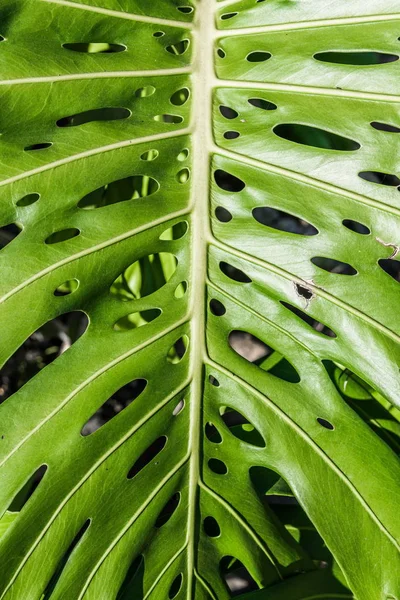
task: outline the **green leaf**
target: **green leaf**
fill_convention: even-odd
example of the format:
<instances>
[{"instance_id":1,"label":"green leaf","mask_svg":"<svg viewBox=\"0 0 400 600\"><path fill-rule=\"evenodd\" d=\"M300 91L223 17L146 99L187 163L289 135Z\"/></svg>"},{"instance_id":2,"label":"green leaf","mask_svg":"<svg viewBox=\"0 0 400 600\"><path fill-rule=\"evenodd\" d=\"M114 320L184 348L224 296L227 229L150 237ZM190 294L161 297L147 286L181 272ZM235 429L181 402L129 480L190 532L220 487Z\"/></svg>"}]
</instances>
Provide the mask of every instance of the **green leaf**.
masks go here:
<instances>
[{"instance_id":1,"label":"green leaf","mask_svg":"<svg viewBox=\"0 0 400 600\"><path fill-rule=\"evenodd\" d=\"M399 260L399 34L400 14L393 0L338 2L171 0L3 0L0 9L0 192L1 242L0 323L3 402L0 407L0 511L3 532L0 541L0 600L40 598L55 600L170 599L224 600L241 593L247 598L400 600L399 426L400 390ZM37 342L46 346L38 357L29 348Z\"/></svg>"}]
</instances>

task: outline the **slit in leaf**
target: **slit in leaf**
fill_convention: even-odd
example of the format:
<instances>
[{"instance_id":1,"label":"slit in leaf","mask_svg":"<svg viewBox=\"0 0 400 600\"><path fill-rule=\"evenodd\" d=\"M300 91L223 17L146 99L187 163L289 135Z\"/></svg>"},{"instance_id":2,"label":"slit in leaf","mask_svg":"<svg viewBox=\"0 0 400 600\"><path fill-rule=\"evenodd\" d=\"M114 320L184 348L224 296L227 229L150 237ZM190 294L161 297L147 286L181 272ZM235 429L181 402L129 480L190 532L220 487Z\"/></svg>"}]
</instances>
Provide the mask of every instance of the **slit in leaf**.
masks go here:
<instances>
[{"instance_id":1,"label":"slit in leaf","mask_svg":"<svg viewBox=\"0 0 400 600\"><path fill-rule=\"evenodd\" d=\"M219 537L221 534L221 530L219 525L217 521L214 517L210 516L208 516L204 519L203 523L203 527L205 532L208 537L215 538Z\"/></svg>"},{"instance_id":2,"label":"slit in leaf","mask_svg":"<svg viewBox=\"0 0 400 600\"><path fill-rule=\"evenodd\" d=\"M57 121L56 125L61 128L78 126L92 122L108 121L123 120L128 118L132 115L129 109L117 107L108 108L93 109L62 118Z\"/></svg>"},{"instance_id":3,"label":"slit in leaf","mask_svg":"<svg viewBox=\"0 0 400 600\"><path fill-rule=\"evenodd\" d=\"M252 281L244 272L228 263L221 261L219 264L220 270L229 278L234 281L242 283L251 283Z\"/></svg>"},{"instance_id":4,"label":"slit in leaf","mask_svg":"<svg viewBox=\"0 0 400 600\"><path fill-rule=\"evenodd\" d=\"M219 459L212 458L208 461L208 465L211 471L219 475L224 475L228 473L228 469L225 463Z\"/></svg>"},{"instance_id":5,"label":"slit in leaf","mask_svg":"<svg viewBox=\"0 0 400 600\"><path fill-rule=\"evenodd\" d=\"M311 262L319 268L328 272L338 274L344 275L353 276L357 274L357 270L349 264L335 259L323 257L311 257Z\"/></svg>"},{"instance_id":6,"label":"slit in leaf","mask_svg":"<svg viewBox=\"0 0 400 600\"><path fill-rule=\"evenodd\" d=\"M225 118L230 120L234 119L238 117L238 112L235 110L227 106L220 105L219 108L221 115Z\"/></svg>"},{"instance_id":7,"label":"slit in leaf","mask_svg":"<svg viewBox=\"0 0 400 600\"><path fill-rule=\"evenodd\" d=\"M378 263L381 269L396 281L400 283L400 262L396 260L392 259L379 259Z\"/></svg>"},{"instance_id":8,"label":"slit in leaf","mask_svg":"<svg viewBox=\"0 0 400 600\"><path fill-rule=\"evenodd\" d=\"M273 129L274 134L283 139L299 144L323 149L339 151L353 151L357 150L361 147L359 143L351 139L332 132L309 125L305 125L296 123L277 124Z\"/></svg>"},{"instance_id":9,"label":"slit in leaf","mask_svg":"<svg viewBox=\"0 0 400 600\"><path fill-rule=\"evenodd\" d=\"M361 235L368 235L372 232L371 231L367 226L357 221L349 219L345 219L341 222L346 228L352 231Z\"/></svg>"},{"instance_id":10,"label":"slit in leaf","mask_svg":"<svg viewBox=\"0 0 400 600\"><path fill-rule=\"evenodd\" d=\"M35 203L40 199L40 195L37 193L32 193L26 195L20 199L16 202L16 206L21 207L25 207L30 206Z\"/></svg>"},{"instance_id":11,"label":"slit in leaf","mask_svg":"<svg viewBox=\"0 0 400 600\"><path fill-rule=\"evenodd\" d=\"M255 220L261 224L277 230L299 235L310 236L317 235L319 232L314 226L306 221L302 218L280 210L269 207L258 207L253 209L252 213Z\"/></svg>"},{"instance_id":12,"label":"slit in leaf","mask_svg":"<svg viewBox=\"0 0 400 600\"><path fill-rule=\"evenodd\" d=\"M21 488L16 494L10 504L7 510L11 512L20 512L27 503L32 496L39 485L43 479L46 472L48 468L45 463L35 470L35 471L28 479Z\"/></svg>"},{"instance_id":13,"label":"slit in leaf","mask_svg":"<svg viewBox=\"0 0 400 600\"><path fill-rule=\"evenodd\" d=\"M127 49L125 45L112 43L96 42L79 42L77 43L65 43L62 45L65 49L80 53L99 54L121 53Z\"/></svg>"},{"instance_id":14,"label":"slit in leaf","mask_svg":"<svg viewBox=\"0 0 400 600\"><path fill-rule=\"evenodd\" d=\"M76 548L91 524L91 520L87 519L72 541L70 545L57 566L54 573L47 586L45 590L41 600L50 600L53 592L64 571L68 561L70 558L75 548Z\"/></svg>"},{"instance_id":15,"label":"slit in leaf","mask_svg":"<svg viewBox=\"0 0 400 600\"><path fill-rule=\"evenodd\" d=\"M143 555L139 555L134 559L129 567L123 582L119 590L117 595L116 600L132 600L132 595L143 588L143 583L145 568L145 563Z\"/></svg>"},{"instance_id":16,"label":"slit in leaf","mask_svg":"<svg viewBox=\"0 0 400 600\"><path fill-rule=\"evenodd\" d=\"M45 142L41 143L37 143L29 145L24 148L24 151L37 151L46 149L52 146L53 144L50 142Z\"/></svg>"},{"instance_id":17,"label":"slit in leaf","mask_svg":"<svg viewBox=\"0 0 400 600\"><path fill-rule=\"evenodd\" d=\"M242 180L235 176L223 170L219 169L214 172L214 178L216 183L222 190L236 193L241 191L245 188L245 184Z\"/></svg>"},{"instance_id":18,"label":"slit in leaf","mask_svg":"<svg viewBox=\"0 0 400 600\"><path fill-rule=\"evenodd\" d=\"M171 364L176 364L180 362L185 356L189 346L189 339L187 335L183 335L172 345L167 354L167 362Z\"/></svg>"},{"instance_id":19,"label":"slit in leaf","mask_svg":"<svg viewBox=\"0 0 400 600\"><path fill-rule=\"evenodd\" d=\"M18 237L22 230L22 226L18 223L11 223L0 228L0 249L2 249L9 245L13 241Z\"/></svg>"},{"instance_id":20,"label":"slit in leaf","mask_svg":"<svg viewBox=\"0 0 400 600\"><path fill-rule=\"evenodd\" d=\"M113 327L114 330L120 332L124 332L139 328L148 324L155 320L160 316L162 311L157 308L152 308L137 312L131 313L123 317L116 321Z\"/></svg>"},{"instance_id":21,"label":"slit in leaf","mask_svg":"<svg viewBox=\"0 0 400 600\"><path fill-rule=\"evenodd\" d=\"M60 297L71 295L73 293L78 289L79 285L79 281L76 279L72 279L66 281L61 284L55 289L54 294L55 296Z\"/></svg>"},{"instance_id":22,"label":"slit in leaf","mask_svg":"<svg viewBox=\"0 0 400 600\"><path fill-rule=\"evenodd\" d=\"M167 114L160 114L162 115L158 115L154 116L154 120L158 122L161 122L171 124L178 124L183 122L183 117L179 115Z\"/></svg>"},{"instance_id":23,"label":"slit in leaf","mask_svg":"<svg viewBox=\"0 0 400 600\"><path fill-rule=\"evenodd\" d=\"M85 195L78 203L78 208L89 210L96 209L123 202L142 198L150 196L156 193L160 188L160 184L154 178L143 175L135 175L109 183Z\"/></svg>"},{"instance_id":24,"label":"slit in leaf","mask_svg":"<svg viewBox=\"0 0 400 600\"><path fill-rule=\"evenodd\" d=\"M336 338L337 336L331 329L319 321L315 319L300 309L284 301L279 301L283 306L297 316L304 322L311 326L314 330L328 337L332 338Z\"/></svg>"},{"instance_id":25,"label":"slit in leaf","mask_svg":"<svg viewBox=\"0 0 400 600\"><path fill-rule=\"evenodd\" d=\"M370 123L373 128L379 131L382 131L394 133L400 133L400 127L399 127L389 124L375 121Z\"/></svg>"},{"instance_id":26,"label":"slit in leaf","mask_svg":"<svg viewBox=\"0 0 400 600\"><path fill-rule=\"evenodd\" d=\"M173 581L169 590L168 597L171 600L172 600L177 597L182 588L183 580L183 576L181 572Z\"/></svg>"},{"instance_id":27,"label":"slit in leaf","mask_svg":"<svg viewBox=\"0 0 400 600\"><path fill-rule=\"evenodd\" d=\"M76 228L69 228L55 232L49 236L45 239L45 243L49 245L60 243L74 238L80 235L80 230Z\"/></svg>"},{"instance_id":28,"label":"slit in leaf","mask_svg":"<svg viewBox=\"0 0 400 600\"><path fill-rule=\"evenodd\" d=\"M221 418L230 431L236 438L256 447L265 448L266 444L264 439L260 432L256 428L244 415L237 410L227 406L220 408Z\"/></svg>"},{"instance_id":29,"label":"slit in leaf","mask_svg":"<svg viewBox=\"0 0 400 600\"><path fill-rule=\"evenodd\" d=\"M127 477L128 479L132 479L150 463L154 460L154 459L164 448L167 442L167 436L162 436L158 438L151 444L149 446L136 461L133 466L129 471Z\"/></svg>"},{"instance_id":30,"label":"slit in leaf","mask_svg":"<svg viewBox=\"0 0 400 600\"><path fill-rule=\"evenodd\" d=\"M271 110L275 110L277 109L277 105L271 102L261 98L252 98L248 100L249 104L257 108L268 111Z\"/></svg>"},{"instance_id":31,"label":"slit in leaf","mask_svg":"<svg viewBox=\"0 0 400 600\"><path fill-rule=\"evenodd\" d=\"M393 174L389 174L381 172L375 171L364 171L359 173L358 172L359 177L367 181L386 186L394 186L392 187L400 186L400 178Z\"/></svg>"},{"instance_id":32,"label":"slit in leaf","mask_svg":"<svg viewBox=\"0 0 400 600\"><path fill-rule=\"evenodd\" d=\"M218 430L213 423L209 422L205 424L205 434L208 440L213 443L218 444L222 442L222 437Z\"/></svg>"},{"instance_id":33,"label":"slit in leaf","mask_svg":"<svg viewBox=\"0 0 400 600\"><path fill-rule=\"evenodd\" d=\"M88 420L81 429L81 435L85 437L92 434L114 418L118 414L126 408L143 393L147 386L147 380L140 378L138 378L123 386L113 393L111 397L105 402L102 405Z\"/></svg>"},{"instance_id":34,"label":"slit in leaf","mask_svg":"<svg viewBox=\"0 0 400 600\"><path fill-rule=\"evenodd\" d=\"M392 62L399 60L399 56L394 54L370 51L328 51L326 52L315 53L314 58L318 61L337 64L348 65L355 65L359 66L366 65L377 65Z\"/></svg>"},{"instance_id":35,"label":"slit in leaf","mask_svg":"<svg viewBox=\"0 0 400 600\"><path fill-rule=\"evenodd\" d=\"M156 520L155 525L156 528L160 528L166 524L171 518L177 509L180 503L181 497L181 493L177 492L170 498L161 511Z\"/></svg>"}]
</instances>

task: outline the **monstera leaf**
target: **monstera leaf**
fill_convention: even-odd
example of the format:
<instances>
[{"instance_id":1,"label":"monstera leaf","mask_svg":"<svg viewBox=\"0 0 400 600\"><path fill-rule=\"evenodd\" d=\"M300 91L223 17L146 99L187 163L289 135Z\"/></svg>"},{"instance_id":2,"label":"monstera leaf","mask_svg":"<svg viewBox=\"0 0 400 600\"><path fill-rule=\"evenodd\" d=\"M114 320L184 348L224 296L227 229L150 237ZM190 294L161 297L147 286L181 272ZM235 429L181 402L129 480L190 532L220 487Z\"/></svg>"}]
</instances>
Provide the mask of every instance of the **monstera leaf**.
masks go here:
<instances>
[{"instance_id":1,"label":"monstera leaf","mask_svg":"<svg viewBox=\"0 0 400 600\"><path fill-rule=\"evenodd\" d=\"M253 599L301 600L317 598L372 600L400 600L399 422L400 366L399 279L400 16L396 0L238 0L2 0L0 7L0 72L1 356L4 378L16 353L25 351L33 339L63 340L50 346L35 366L14 373L19 389L0 406L0 598L9 600L224 599L240 594ZM65 318L73 321L74 337L65 335ZM123 392L127 400L115 411L116 397Z\"/></svg>"}]
</instances>

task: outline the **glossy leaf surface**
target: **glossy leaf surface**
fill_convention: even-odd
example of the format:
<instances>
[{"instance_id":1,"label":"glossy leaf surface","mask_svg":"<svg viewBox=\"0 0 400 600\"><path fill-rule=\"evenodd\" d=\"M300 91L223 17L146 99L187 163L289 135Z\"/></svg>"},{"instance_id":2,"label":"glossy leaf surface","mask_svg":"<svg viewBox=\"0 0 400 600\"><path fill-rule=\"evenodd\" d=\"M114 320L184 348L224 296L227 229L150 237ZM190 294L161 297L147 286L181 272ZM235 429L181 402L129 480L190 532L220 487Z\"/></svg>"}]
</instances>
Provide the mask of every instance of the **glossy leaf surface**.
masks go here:
<instances>
[{"instance_id":1,"label":"glossy leaf surface","mask_svg":"<svg viewBox=\"0 0 400 600\"><path fill-rule=\"evenodd\" d=\"M2 231L0 298L1 360L3 364L36 332L67 312L81 318L76 341L0 405L0 599L111 600L176 598L224 600L240 593L246 598L280 600L333 599L400 600L399 421L400 398L399 249L400 13L395 0L315 2L181 0L3 0L0 7L0 211ZM95 428L93 418L123 387L131 393L122 412Z\"/></svg>"}]
</instances>

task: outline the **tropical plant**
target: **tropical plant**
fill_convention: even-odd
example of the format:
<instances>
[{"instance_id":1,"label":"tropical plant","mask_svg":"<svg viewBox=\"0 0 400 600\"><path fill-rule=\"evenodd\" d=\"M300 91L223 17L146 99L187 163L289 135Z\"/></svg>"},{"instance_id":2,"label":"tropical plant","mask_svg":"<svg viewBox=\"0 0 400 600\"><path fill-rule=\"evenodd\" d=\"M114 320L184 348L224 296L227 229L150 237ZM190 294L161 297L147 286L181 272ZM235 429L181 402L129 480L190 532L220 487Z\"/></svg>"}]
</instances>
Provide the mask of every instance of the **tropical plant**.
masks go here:
<instances>
[{"instance_id":1,"label":"tropical plant","mask_svg":"<svg viewBox=\"0 0 400 600\"><path fill-rule=\"evenodd\" d=\"M2 0L0 7L0 92L1 336L1 361L9 378L12 357L46 329L53 345L13 373L18 389L0 407L1 480L0 495L0 599L90 600L169 599L223 600L239 593L249 599L289 600L356 598L360 600L400 600L399 421L399 188L400 14L396 0L239 0L81 0ZM65 339L65 318L75 334Z\"/></svg>"}]
</instances>

